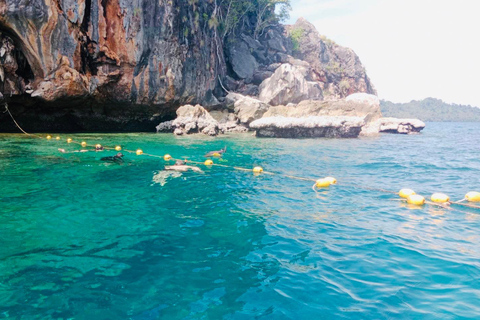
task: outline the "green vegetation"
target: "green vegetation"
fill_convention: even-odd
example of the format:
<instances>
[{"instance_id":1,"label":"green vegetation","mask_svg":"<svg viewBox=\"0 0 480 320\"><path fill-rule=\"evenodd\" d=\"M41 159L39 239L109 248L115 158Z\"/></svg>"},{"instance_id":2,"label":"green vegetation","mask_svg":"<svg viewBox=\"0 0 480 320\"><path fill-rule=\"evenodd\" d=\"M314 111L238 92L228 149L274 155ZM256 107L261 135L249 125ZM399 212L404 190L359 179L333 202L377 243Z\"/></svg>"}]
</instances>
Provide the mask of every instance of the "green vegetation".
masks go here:
<instances>
[{"instance_id":1,"label":"green vegetation","mask_svg":"<svg viewBox=\"0 0 480 320\"><path fill-rule=\"evenodd\" d=\"M343 67L336 61L331 60L325 68L328 72L336 74L341 74L345 71Z\"/></svg>"},{"instance_id":2,"label":"green vegetation","mask_svg":"<svg viewBox=\"0 0 480 320\"><path fill-rule=\"evenodd\" d=\"M431 98L426 98L426 99L419 101L414 100L408 103L403 103L399 104L388 101L382 100L380 105L383 116L387 117L406 118L417 118L423 121L432 122L480 122L480 108L470 106L444 103L442 100Z\"/></svg>"},{"instance_id":3,"label":"green vegetation","mask_svg":"<svg viewBox=\"0 0 480 320\"><path fill-rule=\"evenodd\" d=\"M324 42L325 42L327 46L331 46L336 45L335 41L332 40L328 38L324 35L320 35L320 39Z\"/></svg>"},{"instance_id":4,"label":"green vegetation","mask_svg":"<svg viewBox=\"0 0 480 320\"><path fill-rule=\"evenodd\" d=\"M221 0L219 8L215 8L213 17L217 17L218 12L218 19L220 23L219 28L224 38L236 30L239 26L243 27L248 26L252 33L252 36L256 39L263 34L267 28L287 19L290 8L290 0Z\"/></svg>"},{"instance_id":5,"label":"green vegetation","mask_svg":"<svg viewBox=\"0 0 480 320\"><path fill-rule=\"evenodd\" d=\"M294 52L298 52L300 49L300 43L304 35L305 31L303 28L294 28L296 29L292 29L289 35L291 41L293 46L293 50Z\"/></svg>"},{"instance_id":6,"label":"green vegetation","mask_svg":"<svg viewBox=\"0 0 480 320\"><path fill-rule=\"evenodd\" d=\"M347 95L349 91L350 87L350 84L348 80L346 79L342 79L339 84L339 88L341 92L343 95Z\"/></svg>"}]
</instances>

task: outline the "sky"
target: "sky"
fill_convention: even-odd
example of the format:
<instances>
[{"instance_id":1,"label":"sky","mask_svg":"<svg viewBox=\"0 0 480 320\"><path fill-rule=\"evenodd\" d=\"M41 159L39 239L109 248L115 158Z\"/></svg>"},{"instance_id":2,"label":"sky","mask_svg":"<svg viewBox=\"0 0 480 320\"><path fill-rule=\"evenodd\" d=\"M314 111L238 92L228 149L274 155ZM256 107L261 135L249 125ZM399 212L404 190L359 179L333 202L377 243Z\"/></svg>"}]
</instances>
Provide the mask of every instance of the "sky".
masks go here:
<instances>
[{"instance_id":1,"label":"sky","mask_svg":"<svg viewBox=\"0 0 480 320\"><path fill-rule=\"evenodd\" d=\"M480 107L480 1L473 0L291 0L292 6L289 23L293 23L302 16L315 25L318 31L340 45L350 47L357 53L377 91L380 98L396 102L406 102L432 97L441 99L449 103L465 104Z\"/></svg>"}]
</instances>

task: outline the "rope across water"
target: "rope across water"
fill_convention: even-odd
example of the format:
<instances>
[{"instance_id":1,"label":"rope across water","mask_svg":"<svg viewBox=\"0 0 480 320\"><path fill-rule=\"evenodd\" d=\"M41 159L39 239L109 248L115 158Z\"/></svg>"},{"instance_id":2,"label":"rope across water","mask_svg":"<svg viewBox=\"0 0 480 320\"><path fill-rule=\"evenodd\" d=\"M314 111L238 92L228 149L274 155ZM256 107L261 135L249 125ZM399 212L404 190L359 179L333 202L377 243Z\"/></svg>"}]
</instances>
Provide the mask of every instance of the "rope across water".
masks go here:
<instances>
[{"instance_id":1,"label":"rope across water","mask_svg":"<svg viewBox=\"0 0 480 320\"><path fill-rule=\"evenodd\" d=\"M134 150L124 149L120 146L105 146L98 144L89 144L85 141L77 141L70 138L66 139L67 144L75 144L80 146L84 149L74 152L84 152L104 150L121 151L136 155L162 159L167 162L170 161L185 161L193 164L219 167L258 174L275 175L287 178L301 181L314 182L312 189L318 197L318 190L327 188L337 183L336 179L331 177L316 179L286 174L278 172L264 171L262 167L246 168L215 163L211 159L203 162L173 158L169 155L157 155L143 152L141 149ZM474 209L480 209L480 206L470 204L473 202L480 202L480 193L476 192L471 192L467 193L466 197L458 201L451 201L446 195L439 194L446 197L446 201L437 201L434 199L435 193L432 197L432 201L427 201L424 197L416 195L411 189L402 189L399 193L394 191L377 188L373 188L352 184L342 183L342 187L349 187L362 190L371 191L387 194L398 195L407 200L399 199L414 205L421 205L426 204L447 209L463 212L450 206L453 205ZM11 113L6 104L5 109L8 113L16 127L27 136L42 139L52 140L53 136L49 135L44 137L37 134L31 134L22 129ZM61 141L61 136L56 136L54 140ZM70 153L60 148L65 153ZM410 197L416 197L413 201ZM462 203L468 200L470 203Z\"/></svg>"}]
</instances>

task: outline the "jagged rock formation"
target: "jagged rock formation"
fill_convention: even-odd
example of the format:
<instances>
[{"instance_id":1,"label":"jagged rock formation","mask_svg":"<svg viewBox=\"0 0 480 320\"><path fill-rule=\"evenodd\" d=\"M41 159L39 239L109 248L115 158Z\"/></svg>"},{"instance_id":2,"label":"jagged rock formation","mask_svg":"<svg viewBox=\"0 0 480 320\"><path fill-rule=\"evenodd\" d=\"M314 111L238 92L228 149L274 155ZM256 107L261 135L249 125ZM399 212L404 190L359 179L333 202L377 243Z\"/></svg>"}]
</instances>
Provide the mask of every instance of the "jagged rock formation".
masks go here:
<instances>
[{"instance_id":1,"label":"jagged rock formation","mask_svg":"<svg viewBox=\"0 0 480 320\"><path fill-rule=\"evenodd\" d=\"M199 103L209 111L226 109L234 114L227 127L235 130L234 122L246 125L266 109L253 108L254 117L245 116L235 106L229 110L227 95L228 91L255 97L261 96L263 101L274 105L296 103L302 100L341 97L353 92L375 92L358 58L351 50L325 43L311 25L300 19L294 27L273 26L258 34L252 32L248 17L245 28L239 28L224 38L217 20L220 10L216 1L164 0L53 0L0 0L0 90L12 111L27 131L152 131L159 122L174 119L176 110L182 105ZM300 51L292 45L291 29L302 27L308 40L300 40ZM0 131L16 131L4 114L0 114ZM283 87L278 86L278 78L285 79ZM348 90L341 89L346 80L349 84ZM292 55L307 61L295 60ZM332 64L340 68L329 68Z\"/></svg>"},{"instance_id":2,"label":"jagged rock formation","mask_svg":"<svg viewBox=\"0 0 480 320\"><path fill-rule=\"evenodd\" d=\"M356 92L361 92L376 95L376 91L358 57L352 49L340 46L325 37L320 35L313 25L301 17L295 24L286 27L294 57L309 62L316 76L315 80L319 81L324 92L324 98L327 100L333 100L345 97Z\"/></svg>"}]
</instances>

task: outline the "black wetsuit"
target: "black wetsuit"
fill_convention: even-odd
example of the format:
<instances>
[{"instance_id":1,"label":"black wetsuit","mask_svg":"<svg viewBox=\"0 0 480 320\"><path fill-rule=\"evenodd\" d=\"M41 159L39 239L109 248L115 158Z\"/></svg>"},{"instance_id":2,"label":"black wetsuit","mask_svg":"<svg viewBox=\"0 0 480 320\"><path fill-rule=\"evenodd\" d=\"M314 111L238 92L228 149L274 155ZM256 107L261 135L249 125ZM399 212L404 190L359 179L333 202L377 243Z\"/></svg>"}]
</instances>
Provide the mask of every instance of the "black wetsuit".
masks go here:
<instances>
[{"instance_id":1,"label":"black wetsuit","mask_svg":"<svg viewBox=\"0 0 480 320\"><path fill-rule=\"evenodd\" d=\"M101 161L109 161L117 163L122 163L123 161L123 154L122 156L114 155L116 156L103 157L102 156Z\"/></svg>"}]
</instances>

